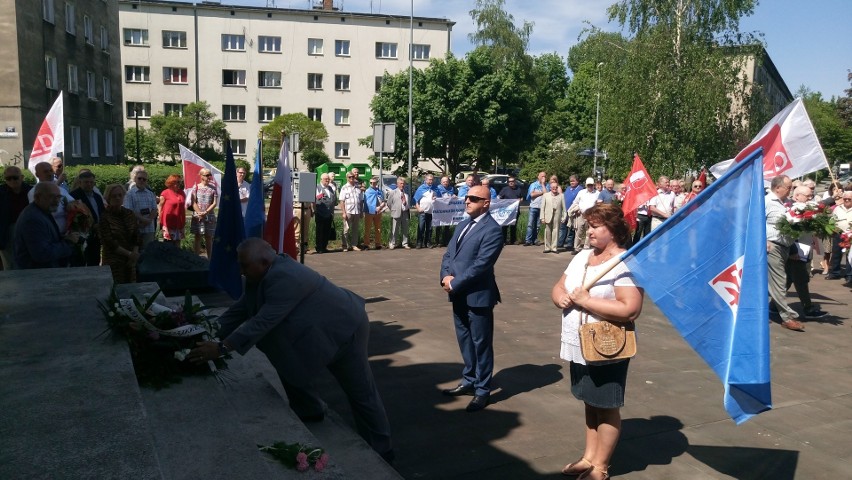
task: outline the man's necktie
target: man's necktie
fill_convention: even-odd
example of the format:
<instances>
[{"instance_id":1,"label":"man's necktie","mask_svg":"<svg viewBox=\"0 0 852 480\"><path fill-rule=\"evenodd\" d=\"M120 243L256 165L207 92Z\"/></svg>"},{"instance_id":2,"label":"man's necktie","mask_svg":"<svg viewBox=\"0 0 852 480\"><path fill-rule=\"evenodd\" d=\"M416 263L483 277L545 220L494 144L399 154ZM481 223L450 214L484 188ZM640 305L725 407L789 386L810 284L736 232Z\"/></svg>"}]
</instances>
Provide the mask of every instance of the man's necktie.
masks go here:
<instances>
[{"instance_id":1,"label":"man's necktie","mask_svg":"<svg viewBox=\"0 0 852 480\"><path fill-rule=\"evenodd\" d=\"M457 247L461 243L463 239L466 235L473 227L476 223L475 221L471 221L465 228L461 233L457 241Z\"/></svg>"}]
</instances>

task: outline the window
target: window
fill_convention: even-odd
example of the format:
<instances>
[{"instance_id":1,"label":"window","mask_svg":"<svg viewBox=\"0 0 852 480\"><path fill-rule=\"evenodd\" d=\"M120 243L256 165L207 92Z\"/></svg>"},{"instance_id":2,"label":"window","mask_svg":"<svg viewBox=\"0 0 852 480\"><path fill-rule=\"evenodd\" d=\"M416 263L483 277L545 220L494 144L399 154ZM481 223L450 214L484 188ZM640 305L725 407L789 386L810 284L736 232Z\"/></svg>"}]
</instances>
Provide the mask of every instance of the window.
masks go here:
<instances>
[{"instance_id":1,"label":"window","mask_svg":"<svg viewBox=\"0 0 852 480\"><path fill-rule=\"evenodd\" d=\"M222 34L221 38L223 51L245 51L245 35Z\"/></svg>"},{"instance_id":2,"label":"window","mask_svg":"<svg viewBox=\"0 0 852 480\"><path fill-rule=\"evenodd\" d=\"M186 31L171 31L165 30L162 32L163 44L163 48L172 48L183 49L187 48L186 35Z\"/></svg>"},{"instance_id":3,"label":"window","mask_svg":"<svg viewBox=\"0 0 852 480\"><path fill-rule=\"evenodd\" d=\"M99 139L98 130L95 128L90 128L89 131L90 156L93 158L97 158L99 155Z\"/></svg>"},{"instance_id":4,"label":"window","mask_svg":"<svg viewBox=\"0 0 852 480\"><path fill-rule=\"evenodd\" d=\"M264 88L281 88L281 72L265 71L260 71L258 77L258 86Z\"/></svg>"},{"instance_id":5,"label":"window","mask_svg":"<svg viewBox=\"0 0 852 480\"><path fill-rule=\"evenodd\" d=\"M73 157L81 157L81 141L80 126L70 126L71 140L71 153Z\"/></svg>"},{"instance_id":6,"label":"window","mask_svg":"<svg viewBox=\"0 0 852 480\"><path fill-rule=\"evenodd\" d=\"M103 98L104 102L108 104L112 104L111 89L111 83L109 77L102 77L103 93Z\"/></svg>"},{"instance_id":7,"label":"window","mask_svg":"<svg viewBox=\"0 0 852 480\"><path fill-rule=\"evenodd\" d=\"M309 38L308 41L308 55L323 55L323 39Z\"/></svg>"},{"instance_id":8,"label":"window","mask_svg":"<svg viewBox=\"0 0 852 480\"><path fill-rule=\"evenodd\" d=\"M379 92L383 83L384 76L376 76L375 79L375 92Z\"/></svg>"},{"instance_id":9,"label":"window","mask_svg":"<svg viewBox=\"0 0 852 480\"><path fill-rule=\"evenodd\" d=\"M259 106L259 123L267 123L272 121L277 117L281 115L281 107L265 106Z\"/></svg>"},{"instance_id":10,"label":"window","mask_svg":"<svg viewBox=\"0 0 852 480\"><path fill-rule=\"evenodd\" d=\"M335 75L335 90L342 91L350 91L350 75Z\"/></svg>"},{"instance_id":11,"label":"window","mask_svg":"<svg viewBox=\"0 0 852 480\"><path fill-rule=\"evenodd\" d=\"M174 103L164 103L164 115L172 115L182 117L186 104Z\"/></svg>"},{"instance_id":12,"label":"window","mask_svg":"<svg viewBox=\"0 0 852 480\"><path fill-rule=\"evenodd\" d=\"M148 29L136 29L124 28L124 44L130 46L149 46L148 35Z\"/></svg>"},{"instance_id":13,"label":"window","mask_svg":"<svg viewBox=\"0 0 852 480\"><path fill-rule=\"evenodd\" d=\"M86 44L90 45L94 45L94 37L92 21L89 16L84 16L83 20L84 32L84 37Z\"/></svg>"},{"instance_id":14,"label":"window","mask_svg":"<svg viewBox=\"0 0 852 480\"><path fill-rule=\"evenodd\" d=\"M96 77L94 72L87 71L86 75L87 81L87 95L90 100L97 100L96 89Z\"/></svg>"},{"instance_id":15,"label":"window","mask_svg":"<svg viewBox=\"0 0 852 480\"><path fill-rule=\"evenodd\" d=\"M245 70L223 70L223 86L245 86L246 74Z\"/></svg>"},{"instance_id":16,"label":"window","mask_svg":"<svg viewBox=\"0 0 852 480\"><path fill-rule=\"evenodd\" d=\"M349 142L335 142L335 158L349 158L350 154L349 153Z\"/></svg>"},{"instance_id":17,"label":"window","mask_svg":"<svg viewBox=\"0 0 852 480\"><path fill-rule=\"evenodd\" d=\"M246 109L244 105L223 105L223 112L222 117L224 121L245 121L245 113Z\"/></svg>"},{"instance_id":18,"label":"window","mask_svg":"<svg viewBox=\"0 0 852 480\"><path fill-rule=\"evenodd\" d=\"M281 53L281 37L277 36L258 36L258 51L262 53Z\"/></svg>"},{"instance_id":19,"label":"window","mask_svg":"<svg viewBox=\"0 0 852 480\"><path fill-rule=\"evenodd\" d=\"M78 69L76 65L72 64L68 64L68 81L67 88L69 93L73 94L77 94L79 90L78 75Z\"/></svg>"},{"instance_id":20,"label":"window","mask_svg":"<svg viewBox=\"0 0 852 480\"><path fill-rule=\"evenodd\" d=\"M103 51L108 52L109 48L109 39L108 32L107 28L103 25L101 25L100 30L100 47Z\"/></svg>"},{"instance_id":21,"label":"window","mask_svg":"<svg viewBox=\"0 0 852 480\"><path fill-rule=\"evenodd\" d=\"M335 56L350 56L350 40L335 40Z\"/></svg>"},{"instance_id":22,"label":"window","mask_svg":"<svg viewBox=\"0 0 852 480\"><path fill-rule=\"evenodd\" d=\"M397 43L376 42L376 58L384 58L397 59Z\"/></svg>"},{"instance_id":23,"label":"window","mask_svg":"<svg viewBox=\"0 0 852 480\"><path fill-rule=\"evenodd\" d=\"M412 46L412 60L430 60L430 45L414 44Z\"/></svg>"},{"instance_id":24,"label":"window","mask_svg":"<svg viewBox=\"0 0 852 480\"><path fill-rule=\"evenodd\" d=\"M151 102L126 102L126 112L127 118L134 119L132 118L137 118L137 108L138 110L138 118L150 118L151 114Z\"/></svg>"},{"instance_id":25,"label":"window","mask_svg":"<svg viewBox=\"0 0 852 480\"><path fill-rule=\"evenodd\" d=\"M231 139L229 141L233 155L238 156L246 156L246 139Z\"/></svg>"},{"instance_id":26,"label":"window","mask_svg":"<svg viewBox=\"0 0 852 480\"><path fill-rule=\"evenodd\" d=\"M42 0L43 6L43 19L50 23L54 25L55 21L54 0Z\"/></svg>"},{"instance_id":27,"label":"window","mask_svg":"<svg viewBox=\"0 0 852 480\"><path fill-rule=\"evenodd\" d=\"M135 66L129 65L125 67L125 74L126 82L131 83L150 83L150 67L146 66Z\"/></svg>"},{"instance_id":28,"label":"window","mask_svg":"<svg viewBox=\"0 0 852 480\"><path fill-rule=\"evenodd\" d=\"M308 73L308 89L313 90L322 90L322 83L323 75L316 73Z\"/></svg>"},{"instance_id":29,"label":"window","mask_svg":"<svg viewBox=\"0 0 852 480\"><path fill-rule=\"evenodd\" d=\"M45 80L46 88L54 90L59 90L59 85L58 78L57 61L55 57L50 55L45 55Z\"/></svg>"},{"instance_id":30,"label":"window","mask_svg":"<svg viewBox=\"0 0 852 480\"><path fill-rule=\"evenodd\" d=\"M114 157L114 134L112 130L107 129L105 132L105 137L104 152L106 157Z\"/></svg>"},{"instance_id":31,"label":"window","mask_svg":"<svg viewBox=\"0 0 852 480\"><path fill-rule=\"evenodd\" d=\"M73 3L67 2L65 4L65 24L66 32L73 35L76 35L76 28L75 7Z\"/></svg>"},{"instance_id":32,"label":"window","mask_svg":"<svg viewBox=\"0 0 852 480\"><path fill-rule=\"evenodd\" d=\"M308 108L307 115L310 120L321 122L322 120L322 109L320 108Z\"/></svg>"},{"instance_id":33,"label":"window","mask_svg":"<svg viewBox=\"0 0 852 480\"><path fill-rule=\"evenodd\" d=\"M169 67L163 67L163 80L164 84L188 84L187 68Z\"/></svg>"},{"instance_id":34,"label":"window","mask_svg":"<svg viewBox=\"0 0 852 480\"><path fill-rule=\"evenodd\" d=\"M349 125L350 121L349 120L349 109L335 109L335 125Z\"/></svg>"}]
</instances>

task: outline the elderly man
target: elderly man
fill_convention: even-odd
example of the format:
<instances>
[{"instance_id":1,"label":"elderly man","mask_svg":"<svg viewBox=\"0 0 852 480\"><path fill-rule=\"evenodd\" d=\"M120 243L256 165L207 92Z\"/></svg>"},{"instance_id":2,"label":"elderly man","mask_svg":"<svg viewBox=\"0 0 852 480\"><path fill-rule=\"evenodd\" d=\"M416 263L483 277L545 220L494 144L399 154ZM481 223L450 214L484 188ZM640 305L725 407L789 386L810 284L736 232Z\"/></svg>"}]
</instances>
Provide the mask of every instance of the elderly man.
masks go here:
<instances>
[{"instance_id":1,"label":"elderly man","mask_svg":"<svg viewBox=\"0 0 852 480\"><path fill-rule=\"evenodd\" d=\"M67 192L69 188L66 175L64 172L64 163L62 159L58 157L53 157L51 160L51 166L53 174L53 181L63 189Z\"/></svg>"},{"instance_id":2,"label":"elderly man","mask_svg":"<svg viewBox=\"0 0 852 480\"><path fill-rule=\"evenodd\" d=\"M524 246L530 246L535 245L538 235L538 230L542 195L548 191L548 187L546 183L546 172L542 171L538 173L537 180L528 186L527 198L530 202L529 207L529 214L527 227Z\"/></svg>"},{"instance_id":3,"label":"elderly man","mask_svg":"<svg viewBox=\"0 0 852 480\"><path fill-rule=\"evenodd\" d=\"M382 214L386 208L386 204L382 190L378 187L378 177L372 177L369 182L369 186L365 191L365 216L364 235L362 244L369 249L371 233L373 238L374 249L382 249L382 236L381 232L382 222Z\"/></svg>"},{"instance_id":4,"label":"elderly man","mask_svg":"<svg viewBox=\"0 0 852 480\"><path fill-rule=\"evenodd\" d=\"M406 192L406 179L402 177L397 177L397 188L388 193L387 205L391 215L392 222L391 233L389 239L389 248L393 249L399 246L405 249L410 249L409 242L409 224L410 218L411 198ZM396 243L399 236L401 243Z\"/></svg>"},{"instance_id":5,"label":"elderly man","mask_svg":"<svg viewBox=\"0 0 852 480\"><path fill-rule=\"evenodd\" d=\"M585 248L589 248L589 244L587 239L588 227L588 223L583 216L584 212L595 205L598 201L600 193L595 189L595 182L592 177L588 177L585 182L586 189L579 192L572 203L568 208L568 214L573 216L573 220L575 235L573 248L576 253Z\"/></svg>"},{"instance_id":6,"label":"elderly man","mask_svg":"<svg viewBox=\"0 0 852 480\"><path fill-rule=\"evenodd\" d=\"M812 259L814 242L818 241L811 232L801 234L791 247L786 266L787 279L785 284L787 290L792 285L794 285L802 306L805 318L810 319L820 318L828 314L819 307L813 303L809 289L810 274L808 270L808 265ZM794 189L793 194L794 205L798 204L816 206L816 202L811 201L814 196L812 188L802 185Z\"/></svg>"},{"instance_id":7,"label":"elderly man","mask_svg":"<svg viewBox=\"0 0 852 480\"><path fill-rule=\"evenodd\" d=\"M316 200L316 220L315 243L316 253L320 254L328 252L327 247L328 243L332 238L334 211L337 200L336 192L331 183L331 176L327 173L323 173L320 178L320 183L317 187Z\"/></svg>"},{"instance_id":8,"label":"elderly man","mask_svg":"<svg viewBox=\"0 0 852 480\"><path fill-rule=\"evenodd\" d=\"M451 184L448 176L443 176L440 181L440 183L437 187L437 197L448 198L454 197L456 193L455 188ZM435 238L434 242L442 247L447 247L451 234L450 232L451 228L450 226L440 226L435 228Z\"/></svg>"},{"instance_id":9,"label":"elderly man","mask_svg":"<svg viewBox=\"0 0 852 480\"><path fill-rule=\"evenodd\" d=\"M52 212L53 216L61 234L65 234L67 229L66 218L66 206L75 199L58 183L62 197L56 210ZM35 171L35 175L39 183L44 182L55 183L54 171L50 163L46 162L40 162L34 167ZM30 202L34 202L34 197L35 189L31 189L28 194L28 198Z\"/></svg>"},{"instance_id":10,"label":"elderly man","mask_svg":"<svg viewBox=\"0 0 852 480\"><path fill-rule=\"evenodd\" d=\"M355 181L356 177L355 173L351 172L346 174L347 183L340 189L339 196L340 206L343 218L343 233L341 238L342 242L343 251L362 251L359 246L360 234L360 221L363 216L363 205L364 195L360 188Z\"/></svg>"},{"instance_id":11,"label":"elderly man","mask_svg":"<svg viewBox=\"0 0 852 480\"><path fill-rule=\"evenodd\" d=\"M785 328L796 331L804 331L804 326L797 320L798 314L786 303L786 264L789 257L790 248L794 240L781 234L777 228L777 222L788 213L785 205L793 183L789 177L782 175L772 179L770 186L770 191L765 198L765 205L767 240L767 252L769 291L770 297L777 309L781 319L781 325Z\"/></svg>"},{"instance_id":12,"label":"elderly man","mask_svg":"<svg viewBox=\"0 0 852 480\"><path fill-rule=\"evenodd\" d=\"M85 266L98 266L101 262L101 244L98 232L97 225L105 209L105 203L103 198L99 192L95 191L95 175L88 169L83 169L78 173L77 180L79 187L70 193L74 199L82 201L87 207L92 214L92 225L90 229L82 259ZM71 266L83 266L78 264L77 259L75 259ZM153 207L156 213L156 201L154 201Z\"/></svg>"},{"instance_id":13,"label":"elderly man","mask_svg":"<svg viewBox=\"0 0 852 480\"><path fill-rule=\"evenodd\" d=\"M852 287L852 264L850 264L848 256L848 248L845 253L840 246L841 240L841 233L837 233L832 236L831 248L832 247L829 270L826 278L830 280L837 279L846 278L846 286ZM848 232L852 231L852 191L845 190L833 212L838 229L842 232ZM843 256L847 256L847 263L845 269L842 266Z\"/></svg>"},{"instance_id":14,"label":"elderly man","mask_svg":"<svg viewBox=\"0 0 852 480\"><path fill-rule=\"evenodd\" d=\"M14 249L14 240L16 224L20 215L29 203L28 194L32 187L25 182L21 169L16 166L8 166L3 170L4 183L0 185L0 259L4 270L12 270L16 268Z\"/></svg>"},{"instance_id":15,"label":"elderly man","mask_svg":"<svg viewBox=\"0 0 852 480\"><path fill-rule=\"evenodd\" d=\"M560 226L557 247L565 248L568 252L574 252L575 231L573 222L571 216L566 215L566 220ZM570 175L569 182L565 189L563 194L565 201L566 211L572 204L579 192L583 190L583 186L579 182L577 175Z\"/></svg>"},{"instance_id":16,"label":"elderly man","mask_svg":"<svg viewBox=\"0 0 852 480\"><path fill-rule=\"evenodd\" d=\"M67 265L81 239L78 233L72 232L65 234L61 233L53 215L64 197L57 185L48 181L44 181L37 184L33 191L33 201L24 209L19 217L14 239L15 247L15 260L19 268L24 269L63 267Z\"/></svg>"},{"instance_id":17,"label":"elderly man","mask_svg":"<svg viewBox=\"0 0 852 480\"><path fill-rule=\"evenodd\" d=\"M559 191L559 187L558 182L554 181L550 183L550 192L542 196L541 217L541 222L545 226L544 243L544 253L558 253L557 246L559 226L566 220L566 210L564 202L564 196Z\"/></svg>"},{"instance_id":18,"label":"elderly man","mask_svg":"<svg viewBox=\"0 0 852 480\"><path fill-rule=\"evenodd\" d=\"M484 186L473 186L465 197L465 211L470 216L459 224L443 258L440 273L440 283L452 303L454 323L457 339L464 363L461 383L454 388L443 390L442 394L450 396L473 395L474 397L465 409L470 413L484 409L489 403L494 362L493 341L494 320L493 308L501 300L495 279L494 266L503 248L503 241L501 228L488 212L491 200L489 191Z\"/></svg>"},{"instance_id":19,"label":"elderly man","mask_svg":"<svg viewBox=\"0 0 852 480\"><path fill-rule=\"evenodd\" d=\"M437 195L436 187L433 185L434 177L432 174L426 174L423 182L414 193L413 197L416 208L418 212L418 226L416 240L416 248L432 248L431 240L432 232L432 216L433 202Z\"/></svg>"},{"instance_id":20,"label":"elderly man","mask_svg":"<svg viewBox=\"0 0 852 480\"><path fill-rule=\"evenodd\" d=\"M599 203L603 203L610 204L616 198L617 192L615 189L615 181L611 178L606 180L603 185L603 188L600 192L599 199Z\"/></svg>"},{"instance_id":21,"label":"elderly man","mask_svg":"<svg viewBox=\"0 0 852 480\"><path fill-rule=\"evenodd\" d=\"M671 191L669 178L665 176L660 176L657 183L658 191L658 195L652 198L649 202L649 211L651 218L651 230L656 229L658 227L674 213L675 193Z\"/></svg>"},{"instance_id":22,"label":"elderly man","mask_svg":"<svg viewBox=\"0 0 852 480\"><path fill-rule=\"evenodd\" d=\"M238 261L246 282L245 293L219 318L221 342L201 342L188 356L195 364L201 364L232 351L244 355L254 346L264 353L278 373L292 410L304 421L322 421L326 412L326 405L315 393L315 378L324 369L328 369L346 394L352 408L357 431L375 451L388 461L393 458L389 422L369 364L368 355L369 320L363 299L352 292L337 286L316 272L285 255L280 256L261 238L248 238L237 247Z\"/></svg>"}]
</instances>

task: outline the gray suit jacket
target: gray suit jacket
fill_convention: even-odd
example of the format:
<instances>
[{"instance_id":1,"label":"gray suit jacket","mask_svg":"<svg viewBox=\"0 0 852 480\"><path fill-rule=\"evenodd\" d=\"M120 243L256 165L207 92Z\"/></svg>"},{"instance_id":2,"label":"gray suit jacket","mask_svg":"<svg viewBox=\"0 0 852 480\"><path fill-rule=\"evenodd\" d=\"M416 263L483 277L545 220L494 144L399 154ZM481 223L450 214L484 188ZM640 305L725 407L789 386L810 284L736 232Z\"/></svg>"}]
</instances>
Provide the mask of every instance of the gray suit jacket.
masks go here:
<instances>
[{"instance_id":1,"label":"gray suit jacket","mask_svg":"<svg viewBox=\"0 0 852 480\"><path fill-rule=\"evenodd\" d=\"M286 256L279 256L258 285L247 285L241 298L218 319L221 326L220 336L242 355L255 345L264 352L280 375L295 386L306 387L319 371L333 361L340 348L349 344L356 330L368 320L363 299L348 290L336 286L318 273Z\"/></svg>"},{"instance_id":2,"label":"gray suit jacket","mask_svg":"<svg viewBox=\"0 0 852 480\"><path fill-rule=\"evenodd\" d=\"M16 224L16 229L14 241L15 247L15 260L20 269L49 268L66 266L74 251L74 246L63 239L52 215L42 210L34 203L30 203L21 213Z\"/></svg>"},{"instance_id":3,"label":"gray suit jacket","mask_svg":"<svg viewBox=\"0 0 852 480\"><path fill-rule=\"evenodd\" d=\"M402 201L402 193L398 187L397 189L393 190L388 194L387 205L392 218L398 219L404 216L410 216L411 199L411 195L406 194L406 204L403 208Z\"/></svg>"}]
</instances>

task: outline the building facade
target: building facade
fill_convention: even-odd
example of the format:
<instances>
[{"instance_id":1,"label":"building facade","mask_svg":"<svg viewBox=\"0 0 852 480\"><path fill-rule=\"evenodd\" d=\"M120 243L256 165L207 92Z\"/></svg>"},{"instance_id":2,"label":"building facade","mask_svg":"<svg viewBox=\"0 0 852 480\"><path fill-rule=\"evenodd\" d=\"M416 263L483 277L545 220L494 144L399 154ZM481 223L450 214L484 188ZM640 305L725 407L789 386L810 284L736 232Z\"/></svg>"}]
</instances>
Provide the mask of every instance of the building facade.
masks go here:
<instances>
[{"instance_id":1,"label":"building facade","mask_svg":"<svg viewBox=\"0 0 852 480\"><path fill-rule=\"evenodd\" d=\"M0 91L0 163L26 165L38 131L45 116L61 92L63 96L64 114L65 161L69 164L94 163L115 163L123 157L123 128L120 53L118 39L118 4L113 0L0 0L0 11L5 12L0 22L0 50L2 54L0 77L3 87Z\"/></svg>"},{"instance_id":2,"label":"building facade","mask_svg":"<svg viewBox=\"0 0 852 480\"><path fill-rule=\"evenodd\" d=\"M135 126L137 110L141 126L148 127L147 119L158 112L179 114L188 103L205 100L217 116L226 122L235 155L251 156L261 128L279 115L299 112L323 123L329 134L325 150L333 162L364 162L372 152L370 148L358 145L358 139L372 135L372 119L369 105L385 72L393 74L408 68L410 50L414 68L426 68L430 58L443 58L450 49L451 22L445 19L413 18L413 43L409 17L337 11L331 0L321 2L312 10L228 6L210 2L196 4L158 1L119 0L119 11L126 127Z\"/></svg>"}]
</instances>

